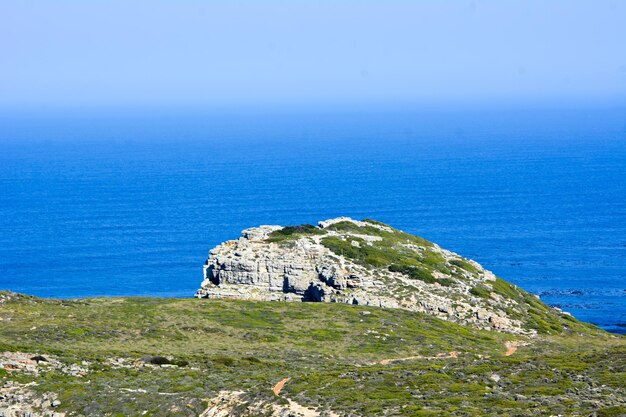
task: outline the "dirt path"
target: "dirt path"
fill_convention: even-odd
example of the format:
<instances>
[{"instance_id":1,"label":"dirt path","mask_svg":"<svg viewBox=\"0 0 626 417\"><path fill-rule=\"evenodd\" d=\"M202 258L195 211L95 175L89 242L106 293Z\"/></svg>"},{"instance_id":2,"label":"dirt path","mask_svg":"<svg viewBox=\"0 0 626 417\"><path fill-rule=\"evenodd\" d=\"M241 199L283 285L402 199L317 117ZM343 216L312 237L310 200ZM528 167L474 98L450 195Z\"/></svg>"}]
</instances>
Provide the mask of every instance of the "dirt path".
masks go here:
<instances>
[{"instance_id":1,"label":"dirt path","mask_svg":"<svg viewBox=\"0 0 626 417\"><path fill-rule=\"evenodd\" d=\"M527 342L521 341L517 340L519 341L509 341L505 342L505 346L507 349L505 353L505 356L510 356L514 354L517 351L518 347L525 346L529 345L531 343Z\"/></svg>"},{"instance_id":2,"label":"dirt path","mask_svg":"<svg viewBox=\"0 0 626 417\"><path fill-rule=\"evenodd\" d=\"M505 346L507 349L505 353L505 356L510 356L516 352L517 351L517 347L515 343L514 345L514 342L507 341L506 343L505 341Z\"/></svg>"},{"instance_id":3,"label":"dirt path","mask_svg":"<svg viewBox=\"0 0 626 417\"><path fill-rule=\"evenodd\" d=\"M273 388L273 391L276 396L280 396L280 392L285 384L287 382L291 379L287 377L278 382Z\"/></svg>"},{"instance_id":4,"label":"dirt path","mask_svg":"<svg viewBox=\"0 0 626 417\"><path fill-rule=\"evenodd\" d=\"M274 415L278 416L289 415L289 416L296 415L304 417L320 417L321 413L313 409L305 407L299 404L292 400L287 398L289 404L287 408L279 406L274 406ZM332 411L327 410L327 414L331 417L338 417L340 416ZM285 414L285 411L288 411L288 414Z\"/></svg>"},{"instance_id":5,"label":"dirt path","mask_svg":"<svg viewBox=\"0 0 626 417\"><path fill-rule=\"evenodd\" d=\"M255 403L251 403L244 399L245 392L241 391L220 391L216 397L206 400L208 404L207 409L199 417L228 417L233 415L235 408L246 405L251 415L267 415L273 417L289 416L312 417L322 417L322 412L303 406L296 402L288 398L284 397L288 404L276 404L272 402L262 401ZM276 395L284 383L290 378L285 378L276 385L274 392ZM333 417L340 417L337 413L327 409L323 415Z\"/></svg>"},{"instance_id":6,"label":"dirt path","mask_svg":"<svg viewBox=\"0 0 626 417\"><path fill-rule=\"evenodd\" d=\"M408 360L421 359L431 360L434 359L449 359L458 357L459 353L455 351L452 351L447 354L443 353L436 356L420 356L420 355L401 358L384 359L376 363L378 364L385 365L395 362L406 361Z\"/></svg>"},{"instance_id":7,"label":"dirt path","mask_svg":"<svg viewBox=\"0 0 626 417\"><path fill-rule=\"evenodd\" d=\"M288 398L284 398L288 401L288 411L291 413L288 415L300 415L304 417L319 417L321 413L313 409L307 408ZM287 382L291 379L287 377L278 382L273 388L273 391L276 396L279 396L282 389L286 382ZM283 406L273 405L274 415L279 416L285 415L284 411L286 411ZM339 415L329 410L326 411L330 417L339 417Z\"/></svg>"}]
</instances>

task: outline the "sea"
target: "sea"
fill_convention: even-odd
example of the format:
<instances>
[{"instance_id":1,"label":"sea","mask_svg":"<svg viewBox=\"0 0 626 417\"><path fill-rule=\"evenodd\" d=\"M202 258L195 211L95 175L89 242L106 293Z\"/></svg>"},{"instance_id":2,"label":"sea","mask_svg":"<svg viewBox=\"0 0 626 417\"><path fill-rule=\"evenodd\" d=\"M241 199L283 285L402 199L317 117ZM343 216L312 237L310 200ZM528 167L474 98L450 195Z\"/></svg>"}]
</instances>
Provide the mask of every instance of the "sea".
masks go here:
<instances>
[{"instance_id":1,"label":"sea","mask_svg":"<svg viewBox=\"0 0 626 417\"><path fill-rule=\"evenodd\" d=\"M476 261L502 277L541 297L544 301L613 332L626 333L626 106L608 105L603 107L435 108L420 107L247 109L157 108L0 111L0 288L44 297L141 296L192 297L202 281L202 267L210 248L239 236L242 229L263 224L303 224L340 216L375 219L435 242Z\"/></svg>"}]
</instances>

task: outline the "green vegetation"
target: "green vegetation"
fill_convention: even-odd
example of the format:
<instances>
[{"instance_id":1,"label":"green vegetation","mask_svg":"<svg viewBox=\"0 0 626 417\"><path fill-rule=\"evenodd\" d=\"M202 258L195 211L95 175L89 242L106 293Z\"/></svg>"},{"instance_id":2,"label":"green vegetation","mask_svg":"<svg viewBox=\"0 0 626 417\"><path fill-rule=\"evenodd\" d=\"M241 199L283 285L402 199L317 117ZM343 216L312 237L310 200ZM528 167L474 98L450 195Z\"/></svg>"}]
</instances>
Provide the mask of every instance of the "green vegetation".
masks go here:
<instances>
[{"instance_id":1,"label":"green vegetation","mask_svg":"<svg viewBox=\"0 0 626 417\"><path fill-rule=\"evenodd\" d=\"M383 226L389 230L383 230L377 227L371 226L359 226L352 222L348 221L343 221L332 224L326 229L342 232L347 232L359 234L363 234L373 236L378 236L391 243L412 243L419 246L432 247L432 243L420 237L397 230L383 223L370 220L366 220L367 223L371 223L374 225Z\"/></svg>"},{"instance_id":2,"label":"green vegetation","mask_svg":"<svg viewBox=\"0 0 626 417\"><path fill-rule=\"evenodd\" d=\"M522 310L515 311L510 308L507 312L510 317L521 320L526 328L534 329L541 333L560 333L565 331L572 332L592 332L597 330L596 327L588 323L581 322L566 314L558 312L546 305L537 297L524 291L500 278L496 278L495 282L478 285L470 289L470 294L485 299L491 298L493 294L512 300L519 302L522 307Z\"/></svg>"},{"instance_id":3,"label":"green vegetation","mask_svg":"<svg viewBox=\"0 0 626 417\"><path fill-rule=\"evenodd\" d=\"M412 278L420 280L429 283L433 283L437 281L428 270L421 267L408 265L396 264L392 264L387 268L392 272L399 272Z\"/></svg>"},{"instance_id":4,"label":"green vegetation","mask_svg":"<svg viewBox=\"0 0 626 417\"><path fill-rule=\"evenodd\" d=\"M492 291L490 289L483 285L478 285L470 289L470 294L477 296L477 297L486 298L490 297L490 295Z\"/></svg>"},{"instance_id":5,"label":"green vegetation","mask_svg":"<svg viewBox=\"0 0 626 417\"><path fill-rule=\"evenodd\" d=\"M462 269L471 273L477 273L478 271L474 265L473 265L469 262L463 259L455 259L450 261L450 264L457 267Z\"/></svg>"},{"instance_id":6,"label":"green vegetation","mask_svg":"<svg viewBox=\"0 0 626 417\"><path fill-rule=\"evenodd\" d=\"M206 400L222 390L245 390L247 400L282 403L283 399L274 397L270 390L281 378L290 377L281 394L305 406L328 408L342 415L433 416L499 415L522 416L547 415L620 415L626 406L626 339L586 327L579 328L580 333L564 333L528 339L501 333L477 330L409 311L323 303L291 303L220 300L131 298L104 298L64 301L12 295L0 305L0 352L26 352L58 360L65 366L79 365L89 368L86 376L77 376L42 365L40 374L0 369L0 386L8 381L28 385L39 393L56 392L62 404L57 411L78 415L199 415L206 407ZM455 359L418 359L380 364L381 360L421 355L429 357L453 351L460 352ZM176 365L134 367L144 357L162 357ZM517 339L531 343L510 356L505 356L505 341ZM515 291L497 282L493 291ZM113 365L121 357L133 366L123 367Z\"/></svg>"},{"instance_id":7,"label":"green vegetation","mask_svg":"<svg viewBox=\"0 0 626 417\"><path fill-rule=\"evenodd\" d=\"M353 222L345 221L332 224L326 229L338 232L346 232L345 236L331 236L322 238L322 244L335 253L346 257L361 265L372 267L384 267L393 272L399 272L411 278L423 281L427 283L438 283L445 286L450 286L455 282L451 279L438 279L433 276L432 272L436 270L446 273L451 273L445 260L441 255L433 249L433 244L421 238L389 227L381 223L366 219L365 222L384 226L390 230L383 230L374 226L359 226ZM368 242L357 235L375 236L380 239ZM423 249L418 252L406 245L411 245Z\"/></svg>"},{"instance_id":8,"label":"green vegetation","mask_svg":"<svg viewBox=\"0 0 626 417\"><path fill-rule=\"evenodd\" d=\"M303 236L312 235L322 235L326 233L324 229L308 224L302 224L304 225L291 226L287 226L275 231L271 232L266 240L268 242L282 242L298 238Z\"/></svg>"},{"instance_id":9,"label":"green vegetation","mask_svg":"<svg viewBox=\"0 0 626 417\"><path fill-rule=\"evenodd\" d=\"M621 409L619 405L611 405L610 397L623 392L624 387L617 384L606 386L598 407L590 404L591 398L582 392L591 392L590 381L597 381L598 371L609 365L576 350L571 344L573 340L558 344L568 352L579 356L569 359L566 353L559 354L552 351L543 353L535 353L536 348L508 357L494 357L483 359L462 357L453 362L435 361L418 361L397 363L387 367L371 366L332 374L320 373L303 375L287 387L289 394L303 393L309 397L318 398L323 404L336 411L350 411L354 404L359 404L359 410L365 415L381 415L386 410L394 410L390 415L466 416L470 415L517 416L558 415L591 415L595 412L614 412ZM623 375L626 359L618 357L626 353L623 342L617 350L608 354L619 363L614 366ZM323 393L323 388L338 380L341 387L330 399ZM580 376L580 370L567 369L581 361L590 367ZM555 367L553 362L555 358L563 359L563 364ZM611 351L607 344L604 349Z\"/></svg>"}]
</instances>

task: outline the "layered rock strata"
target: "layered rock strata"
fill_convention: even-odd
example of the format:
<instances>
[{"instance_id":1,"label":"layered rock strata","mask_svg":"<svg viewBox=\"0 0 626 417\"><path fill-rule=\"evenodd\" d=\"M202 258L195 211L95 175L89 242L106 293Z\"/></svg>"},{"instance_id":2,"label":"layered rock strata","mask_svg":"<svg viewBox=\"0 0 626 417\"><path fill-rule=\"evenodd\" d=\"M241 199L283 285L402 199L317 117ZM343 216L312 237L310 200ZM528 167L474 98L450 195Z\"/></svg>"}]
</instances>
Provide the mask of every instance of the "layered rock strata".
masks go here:
<instances>
[{"instance_id":1,"label":"layered rock strata","mask_svg":"<svg viewBox=\"0 0 626 417\"><path fill-rule=\"evenodd\" d=\"M533 333L532 329L525 329L518 318L524 311L522 301L507 297L494 290L496 276L477 263L436 245L377 222L338 218L319 222L317 226L302 226L287 228L280 226L262 226L244 230L239 239L225 242L212 249L204 266L204 279L195 296L201 298L229 298L283 301L331 302L404 309L426 313L448 320L480 328L492 329L515 333ZM415 259L424 265L403 267L382 264L374 258L379 252L386 256L397 253L404 259ZM414 271L427 272L426 279ZM357 257L362 253L371 255L363 259Z\"/></svg>"}]
</instances>

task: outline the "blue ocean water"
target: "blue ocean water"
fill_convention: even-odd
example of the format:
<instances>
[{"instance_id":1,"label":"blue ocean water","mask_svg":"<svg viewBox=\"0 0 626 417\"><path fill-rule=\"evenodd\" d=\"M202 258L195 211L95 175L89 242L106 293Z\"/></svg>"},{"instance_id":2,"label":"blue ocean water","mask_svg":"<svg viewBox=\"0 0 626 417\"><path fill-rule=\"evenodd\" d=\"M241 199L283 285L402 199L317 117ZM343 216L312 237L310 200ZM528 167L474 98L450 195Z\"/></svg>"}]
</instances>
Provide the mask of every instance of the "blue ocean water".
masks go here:
<instances>
[{"instance_id":1,"label":"blue ocean water","mask_svg":"<svg viewBox=\"0 0 626 417\"><path fill-rule=\"evenodd\" d=\"M586 110L425 110L234 113L145 111L65 114L5 114L0 117L0 288L42 296L63 297L122 295L192 296L202 278L202 266L209 249L252 225L310 223L339 215L373 218L424 237L479 262L500 276L519 285L580 318L620 333L626 331L626 111L622 108Z\"/></svg>"}]
</instances>

